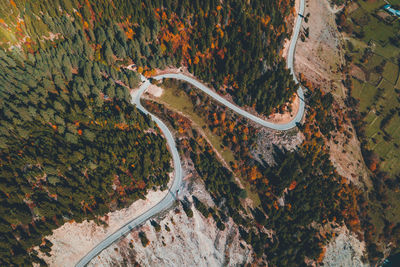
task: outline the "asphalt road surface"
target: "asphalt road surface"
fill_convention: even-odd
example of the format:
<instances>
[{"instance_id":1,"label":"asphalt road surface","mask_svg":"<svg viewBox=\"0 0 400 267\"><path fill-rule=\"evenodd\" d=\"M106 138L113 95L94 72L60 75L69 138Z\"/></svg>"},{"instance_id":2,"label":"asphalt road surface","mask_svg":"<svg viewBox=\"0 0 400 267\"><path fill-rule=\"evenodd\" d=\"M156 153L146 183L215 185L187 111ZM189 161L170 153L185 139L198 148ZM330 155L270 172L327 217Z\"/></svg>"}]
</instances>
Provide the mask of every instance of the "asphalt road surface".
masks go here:
<instances>
[{"instance_id":1,"label":"asphalt road surface","mask_svg":"<svg viewBox=\"0 0 400 267\"><path fill-rule=\"evenodd\" d=\"M92 259L109 246L137 226L140 225L155 215L169 208L174 202L178 191L182 184L183 173L182 172L181 161L176 146L174 138L172 134L164 123L154 115L150 113L141 105L140 100L141 96L146 90L150 84L149 80L142 76L142 84L139 89L131 93L132 104L136 105L139 110L146 114L149 114L163 133L167 141L168 147L172 155L175 173L173 183L169 190L170 192L159 202L144 213L128 222L115 232L107 237L97 245L75 265L79 267L87 265ZM275 124L264 120L247 112L228 101L200 82L182 74L174 74L170 73L153 77L154 79L159 80L165 78L172 78L182 80L188 82L213 98L217 101L231 109L235 112L263 126L277 130L288 130L296 126L301 120L303 116L305 107L303 90L300 86L297 92L300 103L298 112L293 120L286 124ZM288 53L287 64L292 74L295 81L298 82L294 72L294 68L293 63L296 44L300 31L304 13L305 4L305 0L301 0L299 14L297 18L293 34Z\"/></svg>"}]
</instances>

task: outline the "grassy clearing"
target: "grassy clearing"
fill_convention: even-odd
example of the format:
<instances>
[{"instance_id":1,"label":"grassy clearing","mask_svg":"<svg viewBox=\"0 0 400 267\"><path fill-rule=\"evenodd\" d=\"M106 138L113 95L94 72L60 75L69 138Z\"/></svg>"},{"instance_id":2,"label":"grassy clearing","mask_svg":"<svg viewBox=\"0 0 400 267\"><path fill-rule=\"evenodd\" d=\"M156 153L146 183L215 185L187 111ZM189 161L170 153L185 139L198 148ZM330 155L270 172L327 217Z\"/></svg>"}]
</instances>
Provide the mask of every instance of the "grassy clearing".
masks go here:
<instances>
[{"instance_id":1,"label":"grassy clearing","mask_svg":"<svg viewBox=\"0 0 400 267\"><path fill-rule=\"evenodd\" d=\"M223 158L228 165L231 162L235 162L235 158L234 154L231 150L227 148L222 145L222 138L215 134L214 135L208 126L206 119L197 114L194 110L194 107L191 100L187 94L181 89L177 87L168 87L162 86L164 90L163 94L160 98L155 100L164 103L170 108L176 111L181 112L201 128L213 147L216 149ZM260 206L260 200L255 190L251 190L251 185L246 180L241 177L238 177L245 188L247 192L248 197L252 200L255 206Z\"/></svg>"},{"instance_id":2,"label":"grassy clearing","mask_svg":"<svg viewBox=\"0 0 400 267\"><path fill-rule=\"evenodd\" d=\"M372 194L367 195L369 209L367 219L374 227L371 237L366 236L366 242L375 243L378 247L381 252L387 244L387 234L385 230L389 223L395 225L400 222L400 196L396 177L400 172L400 89L399 73L400 59L400 43L396 39L400 31L400 20L387 14L381 8L386 4L384 0L376 0L374 1L357 1L359 7L347 16L347 24L353 31L347 38L347 54L354 64L358 66L363 70L365 75L360 75L358 71L352 73L361 79L365 76L365 80L358 80L353 77L353 83L352 96L359 100L358 110L363 116L365 134L361 138L364 148L373 151L380 160L380 169L388 173L388 178L381 174L371 177L374 181L374 192L379 192L379 198ZM391 5L400 4L400 0L391 0ZM370 255L373 255L374 249L369 249ZM387 184L381 188L380 184Z\"/></svg>"},{"instance_id":3,"label":"grassy clearing","mask_svg":"<svg viewBox=\"0 0 400 267\"><path fill-rule=\"evenodd\" d=\"M359 97L357 98L360 100L360 104L359 108L361 112L365 112L372 104L373 103L373 99L377 91L377 88L374 86L368 83L365 83L361 88L361 89L358 93Z\"/></svg>"},{"instance_id":4,"label":"grassy clearing","mask_svg":"<svg viewBox=\"0 0 400 267\"><path fill-rule=\"evenodd\" d=\"M369 22L365 28L364 30L365 32L365 36L364 40L368 42L372 40L380 44L381 45L386 45L388 42L388 36L392 35L393 34L392 29L391 27L381 22L377 19L374 17L368 17L370 18Z\"/></svg>"},{"instance_id":5,"label":"grassy clearing","mask_svg":"<svg viewBox=\"0 0 400 267\"><path fill-rule=\"evenodd\" d=\"M400 87L399 76L400 48L395 46L390 39L396 36L400 29L400 25L399 20L389 16L386 22L378 16L380 9L385 3L383 0L378 0L374 2L370 1L358 1L359 8L355 10L347 17L348 22L352 24L354 31L358 33L362 32L365 34L360 38L351 35L348 39L352 46L348 46L347 53L353 57L353 62L361 66L367 77L366 81L360 81L353 79L354 88L351 95L359 100L359 111L365 114L364 120L366 124L365 130L369 148L374 150L382 161L381 169L393 175L400 173L400 148L399 150L400 141L399 137L400 121L397 110L388 123L384 121L388 119L391 113L400 106L400 94L394 90ZM400 0L391 1L392 4L400 4ZM362 61L363 56L367 59Z\"/></svg>"},{"instance_id":6,"label":"grassy clearing","mask_svg":"<svg viewBox=\"0 0 400 267\"><path fill-rule=\"evenodd\" d=\"M374 72L371 72L369 77L368 81L371 85L378 86L378 85L381 80L381 75L378 74Z\"/></svg>"},{"instance_id":7,"label":"grassy clearing","mask_svg":"<svg viewBox=\"0 0 400 267\"><path fill-rule=\"evenodd\" d=\"M392 84L395 85L397 81L398 75L399 70L398 65L393 64L392 62L388 62L384 68L383 77Z\"/></svg>"},{"instance_id":8,"label":"grassy clearing","mask_svg":"<svg viewBox=\"0 0 400 267\"><path fill-rule=\"evenodd\" d=\"M373 54L373 56L368 60L368 64L365 64L365 68L366 67L368 71L373 72L375 67L382 63L382 62L384 59L385 58L377 54Z\"/></svg>"},{"instance_id":9,"label":"grassy clearing","mask_svg":"<svg viewBox=\"0 0 400 267\"><path fill-rule=\"evenodd\" d=\"M364 119L366 123L366 135L368 139L368 147L373 150L378 154L382 161L381 167L390 173L400 173L400 168L397 162L400 162L399 154L399 149L396 145L400 144L400 132L399 134L400 121L399 117L395 115L391 118L386 126L382 126L382 122L385 117L389 116L390 112L398 106L398 101L392 84L388 81L384 79L379 85L379 89L370 85L363 88L364 93L360 99L360 103L364 104L362 107L360 104L360 110L368 113ZM380 89L381 94L378 93ZM367 94L368 90L371 92Z\"/></svg>"},{"instance_id":10,"label":"grassy clearing","mask_svg":"<svg viewBox=\"0 0 400 267\"><path fill-rule=\"evenodd\" d=\"M385 1L381 0L377 0L379 1L371 1L365 2L361 1L357 2L363 9L364 10L370 13L371 12L376 9L381 7L382 6L386 4ZM390 1L393 2L394 5L396 1Z\"/></svg>"},{"instance_id":11,"label":"grassy clearing","mask_svg":"<svg viewBox=\"0 0 400 267\"><path fill-rule=\"evenodd\" d=\"M194 108L190 99L181 89L177 88L167 88L163 87L164 91L160 98L161 102L165 103L170 107L178 111L183 113L193 121L197 125L202 129L211 143L221 155L225 160L228 164L235 161L233 152L228 149L222 149L222 138L212 133L207 124L204 118L200 117L195 111L194 113Z\"/></svg>"},{"instance_id":12,"label":"grassy clearing","mask_svg":"<svg viewBox=\"0 0 400 267\"><path fill-rule=\"evenodd\" d=\"M352 81L354 88L352 91L352 96L358 99L360 98L362 94L362 90L365 83L363 83L357 79L353 78L352 77Z\"/></svg>"}]
</instances>

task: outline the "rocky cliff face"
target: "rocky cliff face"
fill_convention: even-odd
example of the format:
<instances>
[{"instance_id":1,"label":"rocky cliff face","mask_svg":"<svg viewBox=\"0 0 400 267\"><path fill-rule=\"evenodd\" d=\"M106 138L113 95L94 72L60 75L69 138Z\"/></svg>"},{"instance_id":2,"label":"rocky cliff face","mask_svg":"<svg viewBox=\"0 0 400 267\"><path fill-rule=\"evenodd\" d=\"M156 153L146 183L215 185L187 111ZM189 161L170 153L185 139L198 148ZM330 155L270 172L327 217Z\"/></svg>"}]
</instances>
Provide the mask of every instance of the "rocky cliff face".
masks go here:
<instances>
[{"instance_id":1,"label":"rocky cliff face","mask_svg":"<svg viewBox=\"0 0 400 267\"><path fill-rule=\"evenodd\" d=\"M184 211L180 204L176 204L175 208L171 209L165 213L154 219L161 227L158 231L149 221L137 229L135 229L125 237L108 248L90 262L89 266L121 266L138 264L143 266L234 266L253 262L252 251L244 241L240 239L238 228L230 218L226 223L226 228L222 231L218 229L215 222L212 217L206 218L192 206L193 217L189 218ZM191 184L190 189L186 188L183 194L188 196L189 201L192 201L191 196L194 195L203 202L208 205L213 206L211 198L199 180ZM140 230L145 233L149 241L148 245L144 247L139 237Z\"/></svg>"},{"instance_id":2,"label":"rocky cliff face","mask_svg":"<svg viewBox=\"0 0 400 267\"><path fill-rule=\"evenodd\" d=\"M360 241L344 227L338 229L336 238L335 238L328 244L323 262L323 266L343 266L353 267L369 266L366 264L364 264L363 260L365 261L364 257L365 251L365 243Z\"/></svg>"}]
</instances>

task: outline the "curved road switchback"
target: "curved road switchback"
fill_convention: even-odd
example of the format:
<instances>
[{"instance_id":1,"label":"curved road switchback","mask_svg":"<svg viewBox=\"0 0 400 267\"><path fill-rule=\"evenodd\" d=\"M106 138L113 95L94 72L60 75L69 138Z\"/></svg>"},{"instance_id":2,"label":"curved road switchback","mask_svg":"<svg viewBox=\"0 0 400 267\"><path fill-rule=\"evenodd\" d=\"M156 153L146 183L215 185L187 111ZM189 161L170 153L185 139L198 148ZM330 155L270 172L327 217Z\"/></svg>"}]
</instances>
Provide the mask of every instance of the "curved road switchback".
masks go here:
<instances>
[{"instance_id":1,"label":"curved road switchback","mask_svg":"<svg viewBox=\"0 0 400 267\"><path fill-rule=\"evenodd\" d=\"M131 94L132 100L132 104L136 105L138 109L148 116L149 114L163 133L165 137L172 156L174 167L174 178L173 183L168 192L162 200L139 216L131 220L115 232L104 239L78 262L75 266L81 267L86 266L94 257L117 240L137 226L143 223L153 216L170 207L174 203L177 192L182 183L182 169L179 155L173 135L162 121L152 114L147 111L140 103L140 97L150 84L150 82L142 76L143 83L138 90Z\"/></svg>"},{"instance_id":2,"label":"curved road switchback","mask_svg":"<svg viewBox=\"0 0 400 267\"><path fill-rule=\"evenodd\" d=\"M108 236L83 257L76 265L78 267L86 266L93 258L121 237L129 232L155 215L169 208L174 202L179 189L182 184L183 173L182 171L181 162L174 138L172 134L165 124L157 117L149 112L141 105L140 100L142 95L150 85L150 81L141 75L142 83L139 89L131 93L132 103L141 111L145 114L151 116L165 136L169 149L172 155L174 170L174 179L168 193L162 200L139 216L128 222L114 233ZM305 107L303 90L300 86L297 92L300 102L298 112L293 120L285 124L275 124L264 120L247 112L228 101L200 82L182 74L175 74L171 73L152 77L157 80L165 78L171 78L186 81L199 89L217 101L239 114L263 126L277 130L288 130L295 127L302 119ZM305 0L300 0L300 8L295 25L293 34L289 48L287 60L287 65L291 72L294 80L299 83L295 75L293 63L296 44L301 27L305 6Z\"/></svg>"},{"instance_id":3,"label":"curved road switchback","mask_svg":"<svg viewBox=\"0 0 400 267\"><path fill-rule=\"evenodd\" d=\"M295 127L297 123L301 121L303 115L304 109L303 92L301 88L297 92L299 96L300 101L299 110L294 119L288 123L284 124L277 124L267 121L244 110L238 106L232 103L202 83L194 79L183 74L167 73L169 74L165 74L153 77L152 78L157 80L161 80L165 78L178 79L189 83L205 93L212 98L240 115L262 126L277 130L288 130Z\"/></svg>"}]
</instances>

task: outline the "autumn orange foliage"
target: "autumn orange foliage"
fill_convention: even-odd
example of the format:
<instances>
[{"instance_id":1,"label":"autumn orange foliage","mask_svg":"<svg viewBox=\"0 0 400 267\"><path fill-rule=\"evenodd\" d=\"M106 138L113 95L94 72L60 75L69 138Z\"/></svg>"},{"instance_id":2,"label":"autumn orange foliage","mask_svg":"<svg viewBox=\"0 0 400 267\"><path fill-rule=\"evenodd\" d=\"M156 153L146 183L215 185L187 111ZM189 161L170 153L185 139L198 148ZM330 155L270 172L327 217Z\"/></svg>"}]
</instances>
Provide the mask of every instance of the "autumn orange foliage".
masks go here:
<instances>
[{"instance_id":1,"label":"autumn orange foliage","mask_svg":"<svg viewBox=\"0 0 400 267\"><path fill-rule=\"evenodd\" d=\"M294 181L290 184L289 189L290 190L292 190L296 188L297 184L297 183L298 182Z\"/></svg>"},{"instance_id":2,"label":"autumn orange foliage","mask_svg":"<svg viewBox=\"0 0 400 267\"><path fill-rule=\"evenodd\" d=\"M253 166L250 170L249 176L251 180L255 180L261 178L262 176L263 175L259 172L257 167L255 166Z\"/></svg>"},{"instance_id":3,"label":"autumn orange foliage","mask_svg":"<svg viewBox=\"0 0 400 267\"><path fill-rule=\"evenodd\" d=\"M166 43L170 43L172 47L172 51L175 52L179 47L183 57L187 62L191 63L191 59L188 51L190 47L189 43L191 30L190 28L186 28L184 24L176 14L172 13L169 18L165 12L158 8L154 10L156 18L160 21L162 25L160 33L159 40L161 44ZM175 27L179 31L175 34L169 30Z\"/></svg>"},{"instance_id":4,"label":"autumn orange foliage","mask_svg":"<svg viewBox=\"0 0 400 267\"><path fill-rule=\"evenodd\" d=\"M15 8L17 7L14 1L12 0L10 0L10 4Z\"/></svg>"},{"instance_id":5,"label":"autumn orange foliage","mask_svg":"<svg viewBox=\"0 0 400 267\"><path fill-rule=\"evenodd\" d=\"M321 263L324 258L326 251L326 247L323 247L322 251L317 260L318 263Z\"/></svg>"}]
</instances>

